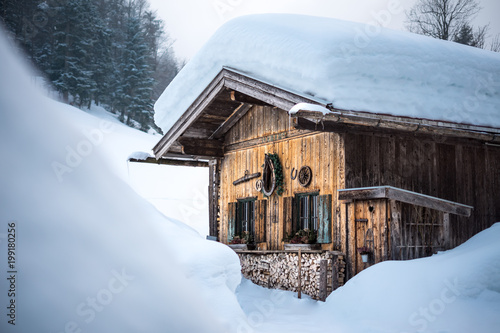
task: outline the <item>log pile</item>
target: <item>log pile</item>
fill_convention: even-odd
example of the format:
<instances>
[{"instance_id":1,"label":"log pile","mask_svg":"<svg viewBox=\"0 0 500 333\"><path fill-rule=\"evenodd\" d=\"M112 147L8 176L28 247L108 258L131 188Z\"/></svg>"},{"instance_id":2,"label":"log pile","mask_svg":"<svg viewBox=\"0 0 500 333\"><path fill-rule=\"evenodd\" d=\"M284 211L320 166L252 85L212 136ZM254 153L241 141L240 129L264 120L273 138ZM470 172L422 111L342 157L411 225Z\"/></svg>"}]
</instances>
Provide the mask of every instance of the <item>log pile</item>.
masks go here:
<instances>
[{"instance_id":1,"label":"log pile","mask_svg":"<svg viewBox=\"0 0 500 333\"><path fill-rule=\"evenodd\" d=\"M242 268L242 274L248 279L257 284L267 288L279 289L298 292L298 253L290 252L280 252L278 253L258 253L254 254L244 253L238 253ZM337 286L343 285L344 279L345 263L342 256L337 256L327 252L319 253L303 253L301 256L301 278L302 292L310 296L315 299L319 299L320 261L324 259L328 261L327 268L327 279L328 283L327 294L331 293L333 284L333 278L338 280ZM334 262L337 264L339 274L336 278L332 276Z\"/></svg>"}]
</instances>

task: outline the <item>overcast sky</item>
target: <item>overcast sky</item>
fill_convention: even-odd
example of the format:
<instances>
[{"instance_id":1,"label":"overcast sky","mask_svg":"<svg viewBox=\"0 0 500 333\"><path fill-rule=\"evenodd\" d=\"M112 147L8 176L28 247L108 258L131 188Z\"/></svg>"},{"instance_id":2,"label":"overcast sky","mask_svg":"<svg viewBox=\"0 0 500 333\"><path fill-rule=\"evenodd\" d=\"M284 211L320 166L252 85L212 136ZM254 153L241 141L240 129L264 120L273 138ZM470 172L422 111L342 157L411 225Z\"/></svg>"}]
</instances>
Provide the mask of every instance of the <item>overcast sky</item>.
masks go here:
<instances>
[{"instance_id":1,"label":"overcast sky","mask_svg":"<svg viewBox=\"0 0 500 333\"><path fill-rule=\"evenodd\" d=\"M176 53L180 58L187 59L191 58L219 27L230 19L243 15L259 13L294 13L337 18L345 20L367 23L375 22L378 14L385 20L388 18L388 27L393 29L404 30L405 12L418 0L150 0L151 8L157 10L158 15L165 23L166 29L175 41L174 46ZM500 0L479 0L483 8L473 24L482 25L490 23L490 37L500 33ZM388 12L390 16L382 16Z\"/></svg>"}]
</instances>

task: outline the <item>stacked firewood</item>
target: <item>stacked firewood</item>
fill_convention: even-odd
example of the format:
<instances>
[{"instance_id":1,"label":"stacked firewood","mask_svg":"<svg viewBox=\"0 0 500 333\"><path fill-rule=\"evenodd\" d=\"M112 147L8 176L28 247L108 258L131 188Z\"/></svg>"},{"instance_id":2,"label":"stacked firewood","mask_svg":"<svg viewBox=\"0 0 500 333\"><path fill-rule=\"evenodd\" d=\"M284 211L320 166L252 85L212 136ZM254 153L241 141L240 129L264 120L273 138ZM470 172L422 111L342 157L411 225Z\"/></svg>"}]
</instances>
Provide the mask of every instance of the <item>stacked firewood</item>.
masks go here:
<instances>
[{"instance_id":1,"label":"stacked firewood","mask_svg":"<svg viewBox=\"0 0 500 333\"><path fill-rule=\"evenodd\" d=\"M258 254L240 253L239 255L242 267L242 272L244 276L259 285L269 288L281 289L298 292L298 254L290 252ZM331 292L332 270L332 259L337 257L327 252L320 253L303 253L301 256L301 277L302 293L309 295L313 298L318 299L319 295L320 265L320 261L324 259L328 261L327 270L328 292ZM343 276L340 280L340 275L344 274L345 264L341 258L338 262L339 267L339 280L339 285L343 285Z\"/></svg>"}]
</instances>

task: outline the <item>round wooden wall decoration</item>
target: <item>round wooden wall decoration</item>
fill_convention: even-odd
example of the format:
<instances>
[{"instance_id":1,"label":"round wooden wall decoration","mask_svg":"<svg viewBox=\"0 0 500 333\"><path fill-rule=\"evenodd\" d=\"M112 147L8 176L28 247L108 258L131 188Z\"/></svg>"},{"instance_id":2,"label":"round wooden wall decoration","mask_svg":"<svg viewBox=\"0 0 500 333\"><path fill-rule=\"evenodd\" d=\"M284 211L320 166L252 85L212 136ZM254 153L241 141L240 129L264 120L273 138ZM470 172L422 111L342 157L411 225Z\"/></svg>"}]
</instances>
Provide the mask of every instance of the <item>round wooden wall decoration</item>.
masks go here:
<instances>
[{"instance_id":1,"label":"round wooden wall decoration","mask_svg":"<svg viewBox=\"0 0 500 333\"><path fill-rule=\"evenodd\" d=\"M310 184L312 177L312 171L310 167L308 166L304 166L299 170L298 179L298 180L301 186L306 187Z\"/></svg>"},{"instance_id":2,"label":"round wooden wall decoration","mask_svg":"<svg viewBox=\"0 0 500 333\"><path fill-rule=\"evenodd\" d=\"M263 184L262 189L263 193L267 196L271 196L275 189L276 183L275 175L274 170L274 165L271 159L266 155L264 166L262 181Z\"/></svg>"},{"instance_id":3,"label":"round wooden wall decoration","mask_svg":"<svg viewBox=\"0 0 500 333\"><path fill-rule=\"evenodd\" d=\"M255 185L255 189L259 192L261 192L263 187L263 181L260 179L256 181Z\"/></svg>"}]
</instances>

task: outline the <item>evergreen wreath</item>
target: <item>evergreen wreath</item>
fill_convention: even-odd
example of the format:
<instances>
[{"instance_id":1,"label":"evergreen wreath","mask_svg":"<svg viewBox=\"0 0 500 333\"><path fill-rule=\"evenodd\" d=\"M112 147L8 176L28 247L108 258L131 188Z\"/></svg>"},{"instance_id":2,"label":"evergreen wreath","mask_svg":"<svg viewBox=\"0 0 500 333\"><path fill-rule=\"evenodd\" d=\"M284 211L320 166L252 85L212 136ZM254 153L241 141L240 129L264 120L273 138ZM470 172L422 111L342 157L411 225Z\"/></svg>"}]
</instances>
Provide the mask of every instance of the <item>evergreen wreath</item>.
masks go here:
<instances>
[{"instance_id":1,"label":"evergreen wreath","mask_svg":"<svg viewBox=\"0 0 500 333\"><path fill-rule=\"evenodd\" d=\"M273 162L274 168L274 172L276 184L276 193L280 196L283 194L284 190L284 184L283 179L284 181L283 172L282 165L281 165L278 154L274 153L272 154L268 154L268 156L271 160Z\"/></svg>"}]
</instances>

